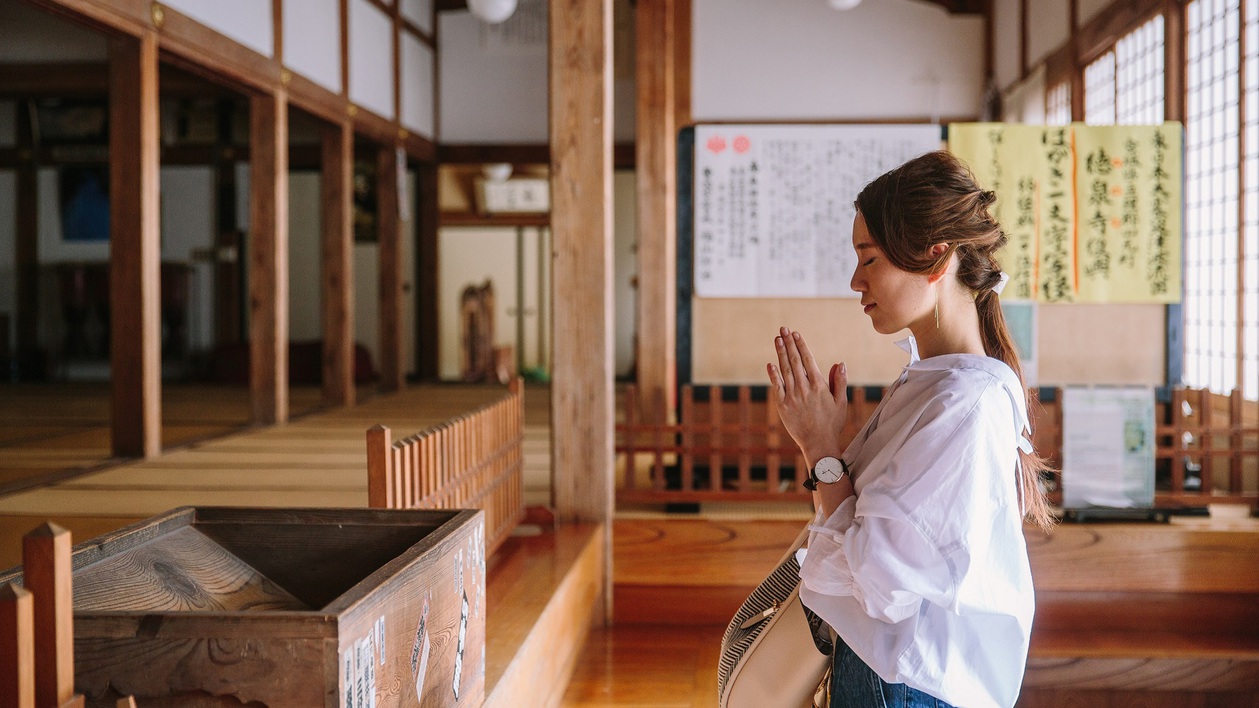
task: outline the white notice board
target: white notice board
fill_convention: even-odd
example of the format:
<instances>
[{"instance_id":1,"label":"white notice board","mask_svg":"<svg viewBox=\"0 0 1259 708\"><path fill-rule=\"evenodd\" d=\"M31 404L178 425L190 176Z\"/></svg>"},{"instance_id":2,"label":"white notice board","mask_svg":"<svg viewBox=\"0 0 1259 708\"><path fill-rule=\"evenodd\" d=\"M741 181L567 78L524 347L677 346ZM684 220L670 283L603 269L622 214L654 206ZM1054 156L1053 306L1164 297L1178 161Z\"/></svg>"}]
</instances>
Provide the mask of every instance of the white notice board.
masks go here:
<instances>
[{"instance_id":1,"label":"white notice board","mask_svg":"<svg viewBox=\"0 0 1259 708\"><path fill-rule=\"evenodd\" d=\"M1063 389L1062 407L1063 429L1062 459L1063 507L1070 509L1097 507L1128 508L1151 508L1154 500L1155 454L1155 398L1153 389L1145 387L1067 387Z\"/></svg>"},{"instance_id":2,"label":"white notice board","mask_svg":"<svg viewBox=\"0 0 1259 708\"><path fill-rule=\"evenodd\" d=\"M702 125L695 128L694 241L694 292L697 297L855 297L848 284L856 265L851 242L854 198L868 182L913 157L941 147L941 128L936 124L911 125Z\"/></svg>"}]
</instances>

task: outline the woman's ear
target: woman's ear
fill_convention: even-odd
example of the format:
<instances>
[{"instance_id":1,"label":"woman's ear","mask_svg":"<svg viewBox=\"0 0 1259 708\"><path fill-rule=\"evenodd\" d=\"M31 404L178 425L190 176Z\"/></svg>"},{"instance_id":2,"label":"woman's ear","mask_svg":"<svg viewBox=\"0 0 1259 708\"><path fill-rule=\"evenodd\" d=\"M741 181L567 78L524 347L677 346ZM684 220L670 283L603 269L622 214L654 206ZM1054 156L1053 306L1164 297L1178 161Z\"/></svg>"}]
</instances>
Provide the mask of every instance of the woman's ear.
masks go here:
<instances>
[{"instance_id":1,"label":"woman's ear","mask_svg":"<svg viewBox=\"0 0 1259 708\"><path fill-rule=\"evenodd\" d=\"M929 249L930 256L934 259L939 259L949 252L950 247L948 243L940 242L932 245ZM948 270L947 263L936 272L932 273L928 276L929 283L935 283L944 277Z\"/></svg>"}]
</instances>

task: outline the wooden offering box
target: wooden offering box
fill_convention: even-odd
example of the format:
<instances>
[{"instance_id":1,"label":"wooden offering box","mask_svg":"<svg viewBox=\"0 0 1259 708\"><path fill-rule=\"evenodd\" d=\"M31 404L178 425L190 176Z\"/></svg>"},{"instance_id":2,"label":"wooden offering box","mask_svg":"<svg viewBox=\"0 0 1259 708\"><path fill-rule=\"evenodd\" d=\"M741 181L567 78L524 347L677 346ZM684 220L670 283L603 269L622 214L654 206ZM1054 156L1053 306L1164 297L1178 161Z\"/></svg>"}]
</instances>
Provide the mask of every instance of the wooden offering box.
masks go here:
<instances>
[{"instance_id":1,"label":"wooden offering box","mask_svg":"<svg viewBox=\"0 0 1259 708\"><path fill-rule=\"evenodd\" d=\"M382 708L397 706L480 706L484 693L486 603L483 512L475 510L273 509L183 507L76 546L73 553L75 685L91 705L112 706L119 696L134 695L139 705ZM20 579L20 572L9 572L0 581Z\"/></svg>"}]
</instances>

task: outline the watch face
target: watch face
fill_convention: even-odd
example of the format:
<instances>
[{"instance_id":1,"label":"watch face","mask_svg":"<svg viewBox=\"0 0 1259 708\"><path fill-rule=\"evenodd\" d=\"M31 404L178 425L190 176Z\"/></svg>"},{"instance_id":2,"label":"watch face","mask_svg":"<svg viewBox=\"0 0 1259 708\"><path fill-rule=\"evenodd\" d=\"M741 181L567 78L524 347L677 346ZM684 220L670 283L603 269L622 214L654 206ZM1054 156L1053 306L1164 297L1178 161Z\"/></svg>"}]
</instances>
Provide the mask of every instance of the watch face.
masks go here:
<instances>
[{"instance_id":1,"label":"watch face","mask_svg":"<svg viewBox=\"0 0 1259 708\"><path fill-rule=\"evenodd\" d=\"M833 483L839 481L843 473L843 468L840 461L836 458L827 456L819 459L814 468L814 473L817 479L824 483Z\"/></svg>"}]
</instances>

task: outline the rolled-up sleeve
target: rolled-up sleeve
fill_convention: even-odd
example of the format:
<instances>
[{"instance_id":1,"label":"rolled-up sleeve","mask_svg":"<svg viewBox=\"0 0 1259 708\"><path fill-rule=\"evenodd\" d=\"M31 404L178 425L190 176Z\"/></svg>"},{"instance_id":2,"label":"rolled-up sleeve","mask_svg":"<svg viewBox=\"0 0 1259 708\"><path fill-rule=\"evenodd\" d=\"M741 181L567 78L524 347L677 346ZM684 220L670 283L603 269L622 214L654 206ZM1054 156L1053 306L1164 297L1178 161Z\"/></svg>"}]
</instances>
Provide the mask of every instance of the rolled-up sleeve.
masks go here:
<instances>
[{"instance_id":1,"label":"rolled-up sleeve","mask_svg":"<svg viewBox=\"0 0 1259 708\"><path fill-rule=\"evenodd\" d=\"M924 407L924 414L872 483L865 485L858 497L850 497L828 518L813 521L809 548L801 566L800 577L805 587L816 594L855 598L868 616L891 624L915 615L924 600L948 608L954 606L960 569L953 527L967 526L955 516L968 505L958 495L973 494L977 484L973 475L977 454L983 454L983 422L987 419L978 405L979 396L967 407L945 396ZM931 535L923 524L930 517ZM932 509L925 517L923 503Z\"/></svg>"},{"instance_id":2,"label":"rolled-up sleeve","mask_svg":"<svg viewBox=\"0 0 1259 708\"><path fill-rule=\"evenodd\" d=\"M924 598L947 606L951 587L949 567L939 551L908 521L887 512L894 511L895 505L887 500L857 500L851 496L827 519L811 526L809 547L800 571L801 580L809 590L824 595L853 597L870 617L889 623L899 622L915 614Z\"/></svg>"}]
</instances>

